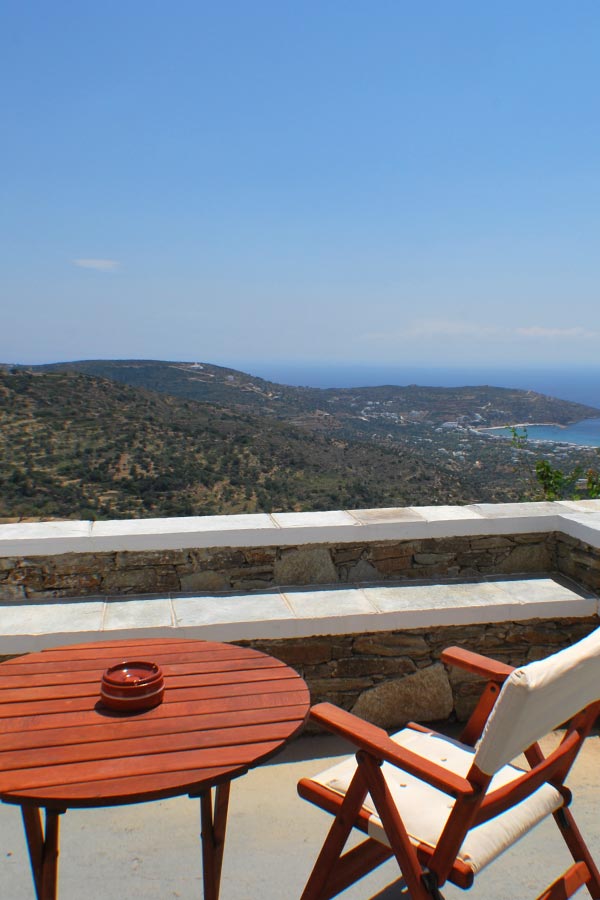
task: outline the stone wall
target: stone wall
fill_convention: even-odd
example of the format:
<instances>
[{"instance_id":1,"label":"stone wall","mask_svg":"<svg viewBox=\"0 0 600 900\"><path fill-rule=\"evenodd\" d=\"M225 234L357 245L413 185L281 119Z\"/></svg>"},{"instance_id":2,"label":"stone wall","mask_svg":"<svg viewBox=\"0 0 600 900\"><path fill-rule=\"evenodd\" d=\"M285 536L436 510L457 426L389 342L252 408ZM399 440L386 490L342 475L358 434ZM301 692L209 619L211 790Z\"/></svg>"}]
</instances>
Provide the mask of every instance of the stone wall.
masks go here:
<instances>
[{"instance_id":1,"label":"stone wall","mask_svg":"<svg viewBox=\"0 0 600 900\"><path fill-rule=\"evenodd\" d=\"M284 661L301 674L310 688L312 703L329 701L387 729L400 728L408 721L432 722L450 720L467 721L480 695L485 680L456 668L446 668L440 661L441 651L452 645L457 645L516 666L545 657L577 641L598 627L597 617L484 624L332 636L241 641L235 643L260 650ZM0 662L12 657L0 655Z\"/></svg>"},{"instance_id":2,"label":"stone wall","mask_svg":"<svg viewBox=\"0 0 600 900\"><path fill-rule=\"evenodd\" d=\"M310 687L312 702L329 701L386 728L398 728L410 720L428 722L453 718L465 722L473 709L484 683L482 679L455 668L448 670L440 662L440 654L447 646L458 645L516 666L545 657L577 641L598 627L597 617L581 619L536 620L464 626L454 626L400 631L293 639L241 642L279 658L295 668L305 679Z\"/></svg>"},{"instance_id":3,"label":"stone wall","mask_svg":"<svg viewBox=\"0 0 600 900\"><path fill-rule=\"evenodd\" d=\"M240 592L290 586L355 584L542 574L563 574L594 593L600 589L600 549L561 532L537 531L524 534L473 534L457 536L287 544L278 545L97 552L77 552L0 558L0 602L16 603L50 599L187 593ZM442 649L454 643L516 665L547 655L575 641L597 627L596 617L495 623L313 637L257 640L248 643L289 663L303 675L310 686L313 702L328 700L391 729L411 718L423 721L468 717L481 687L481 680L457 671L448 672L439 662Z\"/></svg>"},{"instance_id":4,"label":"stone wall","mask_svg":"<svg viewBox=\"0 0 600 900\"><path fill-rule=\"evenodd\" d=\"M600 588L600 552L597 548L559 532L556 536L556 567L558 572L569 577L582 586L597 593Z\"/></svg>"},{"instance_id":5,"label":"stone wall","mask_svg":"<svg viewBox=\"0 0 600 900\"><path fill-rule=\"evenodd\" d=\"M447 537L409 540L275 547L218 548L132 552L70 553L48 556L0 558L0 601L73 597L188 592L244 591L294 585L357 583L439 578L465 578L495 575L549 573L557 571L557 535L549 532L531 534ZM600 574L600 552L575 541L570 545L562 541L562 571L570 575L568 554L586 554L586 569L596 573L596 588Z\"/></svg>"}]
</instances>

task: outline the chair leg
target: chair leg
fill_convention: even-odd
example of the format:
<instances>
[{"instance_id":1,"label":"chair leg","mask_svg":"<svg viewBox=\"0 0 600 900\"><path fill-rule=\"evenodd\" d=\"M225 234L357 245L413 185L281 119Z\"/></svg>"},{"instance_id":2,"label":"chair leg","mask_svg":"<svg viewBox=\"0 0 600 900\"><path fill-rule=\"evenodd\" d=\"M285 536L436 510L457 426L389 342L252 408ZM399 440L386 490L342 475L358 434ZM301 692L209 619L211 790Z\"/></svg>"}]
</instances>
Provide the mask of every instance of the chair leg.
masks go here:
<instances>
[{"instance_id":1,"label":"chair leg","mask_svg":"<svg viewBox=\"0 0 600 900\"><path fill-rule=\"evenodd\" d=\"M339 860L345 845L368 792L364 778L359 766L350 784L347 792L322 847L300 900L328 900L338 892L332 893L328 888L335 865Z\"/></svg>"},{"instance_id":2,"label":"chair leg","mask_svg":"<svg viewBox=\"0 0 600 900\"><path fill-rule=\"evenodd\" d=\"M387 837L407 886L411 900L440 900L441 896L435 874L431 872L424 872L392 797L380 767L375 759L368 754L361 751L356 755L360 765L363 769L371 798L380 818Z\"/></svg>"},{"instance_id":3,"label":"chair leg","mask_svg":"<svg viewBox=\"0 0 600 900\"><path fill-rule=\"evenodd\" d=\"M589 875L586 886L591 897L595 900L600 900L600 873L588 849L571 812L566 806L554 812L553 816L575 862L583 862L587 868Z\"/></svg>"},{"instance_id":4,"label":"chair leg","mask_svg":"<svg viewBox=\"0 0 600 900\"><path fill-rule=\"evenodd\" d=\"M576 863L547 888L536 900L567 900L571 897L585 884L589 881L590 875L588 868L583 862Z\"/></svg>"}]
</instances>

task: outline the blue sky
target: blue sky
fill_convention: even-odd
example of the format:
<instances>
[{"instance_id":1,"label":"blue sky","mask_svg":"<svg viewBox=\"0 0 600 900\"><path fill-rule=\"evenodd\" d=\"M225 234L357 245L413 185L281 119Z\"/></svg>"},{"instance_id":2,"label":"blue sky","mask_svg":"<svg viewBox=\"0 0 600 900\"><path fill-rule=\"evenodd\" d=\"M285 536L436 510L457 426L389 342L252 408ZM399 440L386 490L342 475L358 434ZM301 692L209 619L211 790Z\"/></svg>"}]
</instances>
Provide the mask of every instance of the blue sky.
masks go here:
<instances>
[{"instance_id":1,"label":"blue sky","mask_svg":"<svg viewBox=\"0 0 600 900\"><path fill-rule=\"evenodd\" d=\"M0 170L1 361L35 362L94 357L195 359L247 368L264 361L441 365L597 365L600 333L600 5L594 0L563 2L358 2L354 0L205 2L3 0L0 26Z\"/></svg>"}]
</instances>

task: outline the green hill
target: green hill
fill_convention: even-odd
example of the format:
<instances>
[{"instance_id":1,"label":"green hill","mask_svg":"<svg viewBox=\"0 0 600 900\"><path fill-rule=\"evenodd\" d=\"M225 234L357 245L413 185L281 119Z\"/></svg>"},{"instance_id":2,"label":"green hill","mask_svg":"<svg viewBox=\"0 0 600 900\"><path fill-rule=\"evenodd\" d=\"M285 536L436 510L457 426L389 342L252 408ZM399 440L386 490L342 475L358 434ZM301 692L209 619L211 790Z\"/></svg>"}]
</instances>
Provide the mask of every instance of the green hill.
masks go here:
<instances>
[{"instance_id":1,"label":"green hill","mask_svg":"<svg viewBox=\"0 0 600 900\"><path fill-rule=\"evenodd\" d=\"M286 423L156 393L74 372L0 374L0 517L93 517L162 516L282 510L311 510L344 507L391 506L422 502L458 502L464 490L459 478L408 453L306 433Z\"/></svg>"},{"instance_id":2,"label":"green hill","mask_svg":"<svg viewBox=\"0 0 600 900\"><path fill-rule=\"evenodd\" d=\"M600 414L598 409L528 391L490 386L476 386L453 388L428 387L415 385L322 389L281 385L232 369L209 364L144 360L97 360L62 363L33 367L33 371L75 371L186 399L208 402L292 421L307 427L361 429L363 421L384 416L392 426L425 421L435 424L462 417L490 426L527 422L552 422L566 424Z\"/></svg>"},{"instance_id":3,"label":"green hill","mask_svg":"<svg viewBox=\"0 0 600 900\"><path fill-rule=\"evenodd\" d=\"M411 386L321 390L277 385L231 369L206 364L147 361L86 361L35 367L0 367L0 517L134 517L509 501L535 495L534 462L540 457L556 464L554 447L516 449L508 441L490 438L473 427L506 423L550 421L564 423L599 414L595 409L533 393L492 387L438 388ZM562 450L558 459L559 466L598 466L593 450Z\"/></svg>"}]
</instances>

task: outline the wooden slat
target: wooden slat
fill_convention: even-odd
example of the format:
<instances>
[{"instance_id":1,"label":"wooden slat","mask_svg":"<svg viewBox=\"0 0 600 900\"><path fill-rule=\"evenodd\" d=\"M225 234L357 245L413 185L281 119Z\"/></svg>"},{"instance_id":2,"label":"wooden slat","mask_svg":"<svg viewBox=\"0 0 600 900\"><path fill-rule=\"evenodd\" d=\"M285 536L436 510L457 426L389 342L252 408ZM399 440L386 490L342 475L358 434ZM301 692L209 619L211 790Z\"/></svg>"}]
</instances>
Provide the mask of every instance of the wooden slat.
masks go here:
<instances>
[{"instance_id":1,"label":"wooden slat","mask_svg":"<svg viewBox=\"0 0 600 900\"><path fill-rule=\"evenodd\" d=\"M73 807L89 807L106 806L151 800L197 792L222 780L243 774L246 769L240 767L234 771L230 767L216 767L202 770L201 774L180 771L133 777L124 781L119 778L100 780L93 783L69 784L68 791L63 787L49 787L44 790L44 804L54 808ZM9 798L8 802L26 802L35 804L39 799L35 791L25 790Z\"/></svg>"},{"instance_id":2,"label":"wooden slat","mask_svg":"<svg viewBox=\"0 0 600 900\"><path fill-rule=\"evenodd\" d=\"M100 704L99 692L95 692L91 698L89 694L83 697L68 697L61 699L32 700L21 703L15 702L0 706L0 720L14 716L29 716L58 714L87 709L91 702ZM202 688L178 689L174 691L165 691L163 704L193 700L201 703L205 700L247 695L252 695L256 690L256 684L246 683L208 685ZM299 676L261 682L262 692L275 693L290 690L296 681L300 681Z\"/></svg>"},{"instance_id":3,"label":"wooden slat","mask_svg":"<svg viewBox=\"0 0 600 900\"><path fill-rule=\"evenodd\" d=\"M193 663L171 663L163 667L163 673L170 675L204 674L244 671L252 672L265 669L286 669L285 664L275 658L266 657L250 660L242 658L217 660L210 660ZM2 690L13 690L19 688L27 688L37 686L56 685L72 683L73 678L73 672L54 672L47 670L44 666L38 674L33 674L29 671L7 675L3 673L2 665L0 668L0 702L3 702ZM95 665L92 668L81 670L76 679L81 683L97 681L99 671L105 671Z\"/></svg>"},{"instance_id":4,"label":"wooden slat","mask_svg":"<svg viewBox=\"0 0 600 900\"><path fill-rule=\"evenodd\" d=\"M308 703L308 692L305 686L292 682L297 690L280 693L267 693L263 690L256 694L238 695L234 697L206 699L200 703L192 701L164 703L135 717L103 710L102 715L96 710L90 708L52 715L22 716L1 720L0 745L4 734L48 728L59 728L79 725L88 727L99 726L111 721L115 722L162 718L182 717L197 714L207 715L220 712L283 706L290 703Z\"/></svg>"},{"instance_id":5,"label":"wooden slat","mask_svg":"<svg viewBox=\"0 0 600 900\"><path fill-rule=\"evenodd\" d=\"M287 721L278 723L269 722L258 725L254 723L203 732L186 732L182 733L91 742L69 746L62 746L24 751L9 751L0 754L0 766L3 770L2 785L10 792L11 778L15 777L20 781L35 770L49 769L57 773L65 766L77 766L81 763L93 761L99 762L119 759L124 766L126 760L147 758L167 753L200 749L213 749L250 744L272 739L284 739L289 731Z\"/></svg>"},{"instance_id":6,"label":"wooden slat","mask_svg":"<svg viewBox=\"0 0 600 900\"><path fill-rule=\"evenodd\" d=\"M305 711L305 703L274 708L237 710L225 712L214 712L204 715L173 716L168 718L140 719L136 717L125 717L112 722L104 723L101 728L92 729L88 726L70 726L60 728L8 733L0 736L0 756L9 751L45 750L54 747L109 741L156 735L168 735L194 731L209 732L215 729L252 724L301 720Z\"/></svg>"},{"instance_id":7,"label":"wooden slat","mask_svg":"<svg viewBox=\"0 0 600 900\"><path fill-rule=\"evenodd\" d=\"M94 782L103 779L117 779L125 780L130 777L176 771L197 772L201 778L201 770L207 768L248 766L257 758L269 752L281 743L281 737L271 741L258 741L244 745L171 752L151 755L88 761L79 763L33 768L17 771L9 771L2 774L2 788L0 795L17 794L22 790L38 791L40 797L44 796L44 788L52 786L67 786L72 783Z\"/></svg>"},{"instance_id":8,"label":"wooden slat","mask_svg":"<svg viewBox=\"0 0 600 900\"><path fill-rule=\"evenodd\" d=\"M95 654L87 650L86 653L44 657L42 653L18 658L11 667L11 660L4 662L1 666L10 666L11 670L8 674L23 674L39 672L72 672L90 670L100 672L112 665L133 658L133 653L99 652ZM189 663L218 660L244 659L243 648L236 648L232 651L218 650L212 655L207 655L206 651L170 649L163 651L154 648L145 650L144 656L164 667L169 664ZM136 654L137 658L141 658L141 654ZM251 663L251 657L245 661Z\"/></svg>"},{"instance_id":9,"label":"wooden slat","mask_svg":"<svg viewBox=\"0 0 600 900\"><path fill-rule=\"evenodd\" d=\"M217 672L206 674L191 674L179 676L165 675L166 690L170 693L175 690L222 685L249 683L255 684L269 681L294 679L299 677L292 670L276 667L250 670L239 670L232 672ZM50 701L81 697L100 697L100 678L82 682L57 685L37 686L0 691L0 717L10 714L10 709L3 711L4 705L33 701Z\"/></svg>"}]
</instances>

